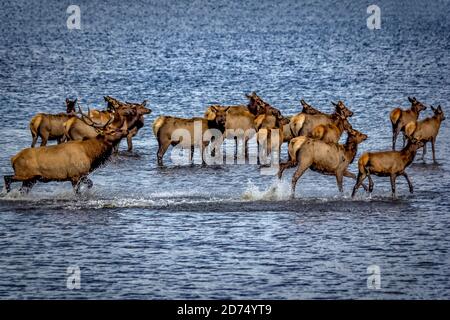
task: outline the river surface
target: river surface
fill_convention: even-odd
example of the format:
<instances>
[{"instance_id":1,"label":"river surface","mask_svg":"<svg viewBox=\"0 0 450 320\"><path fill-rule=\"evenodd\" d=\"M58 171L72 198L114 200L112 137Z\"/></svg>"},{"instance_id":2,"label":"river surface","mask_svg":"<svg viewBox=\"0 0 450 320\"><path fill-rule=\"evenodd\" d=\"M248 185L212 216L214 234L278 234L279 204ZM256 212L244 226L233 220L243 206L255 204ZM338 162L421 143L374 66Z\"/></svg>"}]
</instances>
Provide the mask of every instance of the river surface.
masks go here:
<instances>
[{"instance_id":1,"label":"river surface","mask_svg":"<svg viewBox=\"0 0 450 320\"><path fill-rule=\"evenodd\" d=\"M0 299L83 298L207 299L211 298L314 299L450 299L450 153L448 120L443 122L437 143L437 164L432 164L430 147L424 164L419 157L407 170L416 189L412 196L403 177L397 179L398 199L392 201L388 178L375 178L375 191L370 198L361 189L354 201L349 197L354 181L344 180L344 194L338 193L335 178L308 171L298 182L295 200L288 199L292 169L287 171L280 183L274 176L262 174L257 164L200 166L197 153L194 165L173 165L168 151L163 169L156 165L157 144L150 125L158 115L201 116L208 105L215 103L229 105L247 103L244 94L253 91L287 115L299 113L301 97L323 111L332 111L331 101L343 100L354 113L350 123L369 136L357 152L388 149L391 144L390 110L396 106L409 107L407 96L414 96L428 105L440 105L450 114L450 1L376 1L381 10L381 30L369 30L366 24L368 1L195 1L78 1L81 11L81 30L67 30L67 3L59 1L0 1L0 175L11 174L10 157L32 143L28 123L35 113L65 111L64 99L77 97L83 107L104 108L104 94L128 101L148 100L152 113L134 140L135 151L128 154L122 142L119 155L91 175L95 187L75 197L69 183L38 183L29 195L20 195L17 183L10 194L0 194ZM72 266L80 270L80 289L71 289L66 283ZM380 289L368 288L368 270L380 269ZM420 117L432 116L429 108ZM349 169L356 172L355 162Z\"/></svg>"}]
</instances>

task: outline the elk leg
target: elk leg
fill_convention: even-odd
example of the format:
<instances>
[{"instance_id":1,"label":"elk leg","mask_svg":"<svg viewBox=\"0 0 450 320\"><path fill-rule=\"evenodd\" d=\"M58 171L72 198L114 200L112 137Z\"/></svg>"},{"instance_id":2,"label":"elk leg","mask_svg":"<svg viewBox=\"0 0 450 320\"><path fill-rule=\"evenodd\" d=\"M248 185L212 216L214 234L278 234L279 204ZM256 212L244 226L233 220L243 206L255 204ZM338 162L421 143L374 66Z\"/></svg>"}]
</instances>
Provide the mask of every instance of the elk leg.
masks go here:
<instances>
[{"instance_id":1,"label":"elk leg","mask_svg":"<svg viewBox=\"0 0 450 320\"><path fill-rule=\"evenodd\" d=\"M170 142L163 144L158 141L159 143L159 148L157 154L157 161L159 166L162 166L163 164L163 157L168 148L170 144Z\"/></svg>"},{"instance_id":2,"label":"elk leg","mask_svg":"<svg viewBox=\"0 0 450 320\"><path fill-rule=\"evenodd\" d=\"M336 180L339 192L343 193L343 173L339 172L340 173L336 173Z\"/></svg>"},{"instance_id":3,"label":"elk leg","mask_svg":"<svg viewBox=\"0 0 450 320\"><path fill-rule=\"evenodd\" d=\"M374 183L370 174L368 174L369 184L369 190L368 188L369 193L372 193L373 192L374 184Z\"/></svg>"},{"instance_id":4,"label":"elk leg","mask_svg":"<svg viewBox=\"0 0 450 320\"><path fill-rule=\"evenodd\" d=\"M36 180L32 179L30 180L26 180L22 182L22 185L19 191L23 194L28 194L34 185L36 184Z\"/></svg>"},{"instance_id":5,"label":"elk leg","mask_svg":"<svg viewBox=\"0 0 450 320\"><path fill-rule=\"evenodd\" d=\"M295 190L298 179L300 178L309 167L310 166L305 166L301 164L300 164L293 176L292 178L291 189L291 198L294 198L295 194Z\"/></svg>"},{"instance_id":6,"label":"elk leg","mask_svg":"<svg viewBox=\"0 0 450 320\"><path fill-rule=\"evenodd\" d=\"M357 180L357 176L351 172L346 169L343 174L345 178L346 177L351 178L355 180ZM362 182L362 186L367 193L368 189L367 186L363 183Z\"/></svg>"},{"instance_id":7,"label":"elk leg","mask_svg":"<svg viewBox=\"0 0 450 320\"><path fill-rule=\"evenodd\" d=\"M81 180L82 183L86 184L88 189L90 189L93 187L93 183L92 180L87 177L83 177Z\"/></svg>"},{"instance_id":8,"label":"elk leg","mask_svg":"<svg viewBox=\"0 0 450 320\"><path fill-rule=\"evenodd\" d=\"M190 148L191 152L190 157L190 161L192 164L194 157L195 147L192 145Z\"/></svg>"},{"instance_id":9,"label":"elk leg","mask_svg":"<svg viewBox=\"0 0 450 320\"><path fill-rule=\"evenodd\" d=\"M357 181L353 189L352 193L352 197L353 199L355 195L357 190L362 184L364 180L366 177L366 173L360 172L358 174Z\"/></svg>"},{"instance_id":10,"label":"elk leg","mask_svg":"<svg viewBox=\"0 0 450 320\"><path fill-rule=\"evenodd\" d=\"M133 148L132 139L137 133L138 129L135 127L128 133L127 138L128 152L131 152Z\"/></svg>"},{"instance_id":11,"label":"elk leg","mask_svg":"<svg viewBox=\"0 0 450 320\"><path fill-rule=\"evenodd\" d=\"M426 143L425 141L423 148L422 157L422 161L426 162L425 161L426 147Z\"/></svg>"},{"instance_id":12,"label":"elk leg","mask_svg":"<svg viewBox=\"0 0 450 320\"><path fill-rule=\"evenodd\" d=\"M73 178L71 182L75 193L78 194L80 194L80 188L82 179L74 178L74 180Z\"/></svg>"},{"instance_id":13,"label":"elk leg","mask_svg":"<svg viewBox=\"0 0 450 320\"><path fill-rule=\"evenodd\" d=\"M32 138L32 142L31 147L34 148L36 143L37 143L38 137L38 135L33 133L32 136L33 140Z\"/></svg>"},{"instance_id":14,"label":"elk leg","mask_svg":"<svg viewBox=\"0 0 450 320\"><path fill-rule=\"evenodd\" d=\"M405 173L407 172L403 172L402 174L405 178L408 184L410 193L413 193L413 186L407 174Z\"/></svg>"},{"instance_id":15,"label":"elk leg","mask_svg":"<svg viewBox=\"0 0 450 320\"><path fill-rule=\"evenodd\" d=\"M436 140L434 137L431 141L432 147L432 151L433 161L436 165L437 163L435 155L435 144Z\"/></svg>"},{"instance_id":16,"label":"elk leg","mask_svg":"<svg viewBox=\"0 0 450 320\"><path fill-rule=\"evenodd\" d=\"M396 177L398 177L394 174L391 174L390 177L392 193L392 198L395 199L396 197Z\"/></svg>"},{"instance_id":17,"label":"elk leg","mask_svg":"<svg viewBox=\"0 0 450 320\"><path fill-rule=\"evenodd\" d=\"M48 132L44 132L41 136L41 142L40 146L46 146L46 145L48 141L49 134Z\"/></svg>"},{"instance_id":18,"label":"elk leg","mask_svg":"<svg viewBox=\"0 0 450 320\"><path fill-rule=\"evenodd\" d=\"M6 175L8 176L4 176L5 188L7 193L9 193L11 190L11 183L18 181L18 180L15 179L13 175Z\"/></svg>"},{"instance_id":19,"label":"elk leg","mask_svg":"<svg viewBox=\"0 0 450 320\"><path fill-rule=\"evenodd\" d=\"M393 125L393 134L392 145L393 145L392 149L395 150L396 141L400 130L399 129L398 125Z\"/></svg>"},{"instance_id":20,"label":"elk leg","mask_svg":"<svg viewBox=\"0 0 450 320\"><path fill-rule=\"evenodd\" d=\"M296 163L292 161L286 161L288 162L281 163L279 167L278 178L281 179L282 177L282 175L285 169L293 167L297 164Z\"/></svg>"}]
</instances>

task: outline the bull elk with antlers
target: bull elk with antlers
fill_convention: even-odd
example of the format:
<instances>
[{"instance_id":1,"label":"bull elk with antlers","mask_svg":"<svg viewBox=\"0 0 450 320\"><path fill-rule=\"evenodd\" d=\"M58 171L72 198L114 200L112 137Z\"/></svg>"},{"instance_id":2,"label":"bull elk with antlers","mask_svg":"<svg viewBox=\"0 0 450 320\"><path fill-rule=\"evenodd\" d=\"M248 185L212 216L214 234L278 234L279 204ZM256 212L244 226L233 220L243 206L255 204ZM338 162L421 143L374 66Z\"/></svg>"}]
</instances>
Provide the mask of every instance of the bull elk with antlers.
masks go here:
<instances>
[{"instance_id":1,"label":"bull elk with antlers","mask_svg":"<svg viewBox=\"0 0 450 320\"><path fill-rule=\"evenodd\" d=\"M10 160L15 174L4 176L6 192L10 192L12 182L22 182L21 192L29 192L36 182L65 181L70 181L76 193L79 193L81 183L86 183L90 189L92 182L88 177L89 174L107 161L112 152L114 145L118 143L123 136L127 134L127 130L115 130L107 129L95 137L79 141L70 141L66 143L52 146L46 146L35 148L28 148L21 151Z\"/></svg>"}]
</instances>

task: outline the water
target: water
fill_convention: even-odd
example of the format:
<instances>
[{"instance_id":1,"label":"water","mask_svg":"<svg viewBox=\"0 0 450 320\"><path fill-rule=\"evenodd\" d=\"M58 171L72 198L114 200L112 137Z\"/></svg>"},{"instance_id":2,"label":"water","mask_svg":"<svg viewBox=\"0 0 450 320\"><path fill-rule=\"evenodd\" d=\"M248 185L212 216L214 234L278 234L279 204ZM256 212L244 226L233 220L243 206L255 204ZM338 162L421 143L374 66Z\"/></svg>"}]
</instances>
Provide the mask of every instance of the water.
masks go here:
<instances>
[{"instance_id":1,"label":"water","mask_svg":"<svg viewBox=\"0 0 450 320\"><path fill-rule=\"evenodd\" d=\"M298 113L300 97L323 110L331 110L330 101L341 99L356 113L350 122L370 137L358 151L387 149L392 135L388 115L393 106L408 107L408 95L449 110L450 26L450 2L378 1L382 15L381 30L374 32L366 27L366 1L287 1L277 4L267 1L160 1L124 3L120 1L80 1L82 30L67 30L66 4L59 1L2 1L0 15L2 34L0 45L0 175L12 173L9 158L32 142L27 123L36 112L62 112L65 97L78 97L82 105L103 108L103 94L134 102L148 99L153 112L136 138L134 154L127 154L123 143L120 155L92 175L95 188L76 198L69 183L38 184L27 197L15 192L0 197L0 298L344 298L395 299L450 298L449 160L449 125L444 121L437 143L438 166L418 160L407 170L416 189L411 196L402 177L398 178L398 200L391 200L388 178L377 178L372 199L360 191L356 200L349 197L353 182L346 179L344 195L338 193L334 178L308 172L298 183L296 200L289 200L290 169L280 183L272 176L261 175L257 165L173 166L167 153L165 169L156 167L156 141L149 126L157 115L201 116L209 103L245 104L244 94L254 90L285 114ZM81 271L81 289L66 289L67 267L78 266ZM381 272L381 290L367 289L368 266L379 265Z\"/></svg>"}]
</instances>

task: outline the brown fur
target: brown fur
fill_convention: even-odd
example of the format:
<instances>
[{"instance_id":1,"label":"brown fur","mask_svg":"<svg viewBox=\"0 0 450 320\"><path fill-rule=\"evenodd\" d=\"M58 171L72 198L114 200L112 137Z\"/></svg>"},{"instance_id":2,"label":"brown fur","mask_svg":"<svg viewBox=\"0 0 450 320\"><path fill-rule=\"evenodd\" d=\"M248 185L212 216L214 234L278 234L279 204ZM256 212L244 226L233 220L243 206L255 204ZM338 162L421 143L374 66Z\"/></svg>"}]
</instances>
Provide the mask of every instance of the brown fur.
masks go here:
<instances>
[{"instance_id":1,"label":"brown fur","mask_svg":"<svg viewBox=\"0 0 450 320\"><path fill-rule=\"evenodd\" d=\"M292 117L290 124L293 136L311 136L312 133L315 127L322 125L337 124L342 121L342 117L347 118L352 116L353 114L343 103L341 100L337 104L333 103L335 107L335 112L331 115L322 113L318 114L314 114L300 113Z\"/></svg>"},{"instance_id":2,"label":"brown fur","mask_svg":"<svg viewBox=\"0 0 450 320\"><path fill-rule=\"evenodd\" d=\"M10 159L15 175L4 177L7 192L11 191L11 182L23 182L21 191L28 192L37 181L47 182L52 181L71 181L76 193L79 193L80 182L87 183L91 188L92 182L87 177L89 174L108 159L110 155L114 144L117 143L127 131L109 131L105 134L99 135L93 138L81 141L73 141L58 145L35 148L26 148Z\"/></svg>"},{"instance_id":3,"label":"brown fur","mask_svg":"<svg viewBox=\"0 0 450 320\"><path fill-rule=\"evenodd\" d=\"M298 164L298 167L292 179L292 197L295 193L295 189L297 181L304 173L309 168L318 172L329 175L335 175L339 191L343 193L343 176L354 178L355 180L356 176L348 171L349 164L352 163L356 154L358 144L367 139L367 135L361 133L349 128L347 142L343 145L332 143L328 143L303 136L294 138L290 141L289 146L290 161L280 165L280 169L278 175L280 179L283 172L286 168L292 167Z\"/></svg>"},{"instance_id":4,"label":"brown fur","mask_svg":"<svg viewBox=\"0 0 450 320\"><path fill-rule=\"evenodd\" d=\"M431 142L432 146L432 152L433 160L436 164L435 149L435 144L437 136L438 135L441 123L445 118L443 111L440 105L436 108L431 106L432 111L435 112L433 116L420 121L408 123L405 127L405 135L410 139L414 138L424 143L422 155L423 162L426 152L426 143Z\"/></svg>"},{"instance_id":5,"label":"brown fur","mask_svg":"<svg viewBox=\"0 0 450 320\"><path fill-rule=\"evenodd\" d=\"M306 102L306 101L302 99L300 102L302 106L302 110L301 113L312 114L312 115L317 114L324 114L324 113L313 107L307 103Z\"/></svg>"},{"instance_id":6,"label":"brown fur","mask_svg":"<svg viewBox=\"0 0 450 320\"><path fill-rule=\"evenodd\" d=\"M207 141L203 141L203 134L209 129L218 129L223 133L225 130L227 113L228 109L216 109L212 106L212 112L208 114L208 118L193 118L189 119L167 116L161 116L156 119L153 124L153 131L159 145L157 156L158 165L163 165L163 157L169 146L179 145L184 148L191 148L192 154L195 146L199 147L203 160L203 149L208 146L209 142ZM173 140L172 135L177 129L186 129L190 134L191 141ZM200 121L202 126L201 136L195 138L194 131L194 125L196 121Z\"/></svg>"},{"instance_id":7,"label":"brown fur","mask_svg":"<svg viewBox=\"0 0 450 320\"><path fill-rule=\"evenodd\" d=\"M408 99L411 103L411 108L404 110L397 108L391 111L390 116L393 132L392 145L392 149L395 150L396 141L399 133L404 131L405 126L409 123L417 120L420 112L426 109L426 106L420 102L414 97L412 98L408 97ZM404 136L403 142L403 146L405 146L405 136Z\"/></svg>"},{"instance_id":8,"label":"brown fur","mask_svg":"<svg viewBox=\"0 0 450 320\"><path fill-rule=\"evenodd\" d=\"M347 119L340 114L342 121L337 121L334 123L324 125L324 124L315 127L310 135L311 138L321 140L325 142L332 143L338 143L342 134L344 130L348 130L351 126Z\"/></svg>"},{"instance_id":9,"label":"brown fur","mask_svg":"<svg viewBox=\"0 0 450 320\"><path fill-rule=\"evenodd\" d=\"M416 139L409 140L407 146L400 151L365 152L358 161L358 172L359 170L357 181L353 189L352 197L354 197L358 188L367 176L369 180L369 192L372 192L374 184L370 174L373 174L380 176L389 176L391 180L392 195L395 197L396 188L395 184L396 178L400 175L404 176L408 183L410 191L413 194L413 187L405 170L413 161L417 151L424 144Z\"/></svg>"},{"instance_id":10,"label":"brown fur","mask_svg":"<svg viewBox=\"0 0 450 320\"><path fill-rule=\"evenodd\" d=\"M39 137L41 138L41 146L45 146L49 140L57 140L58 144L65 141L64 130L64 122L75 116L75 106L77 99L73 101L66 99L66 113L52 114L48 114L40 113L33 117L30 122L29 126L32 136L32 142L31 147L35 147L35 145Z\"/></svg>"}]
</instances>

